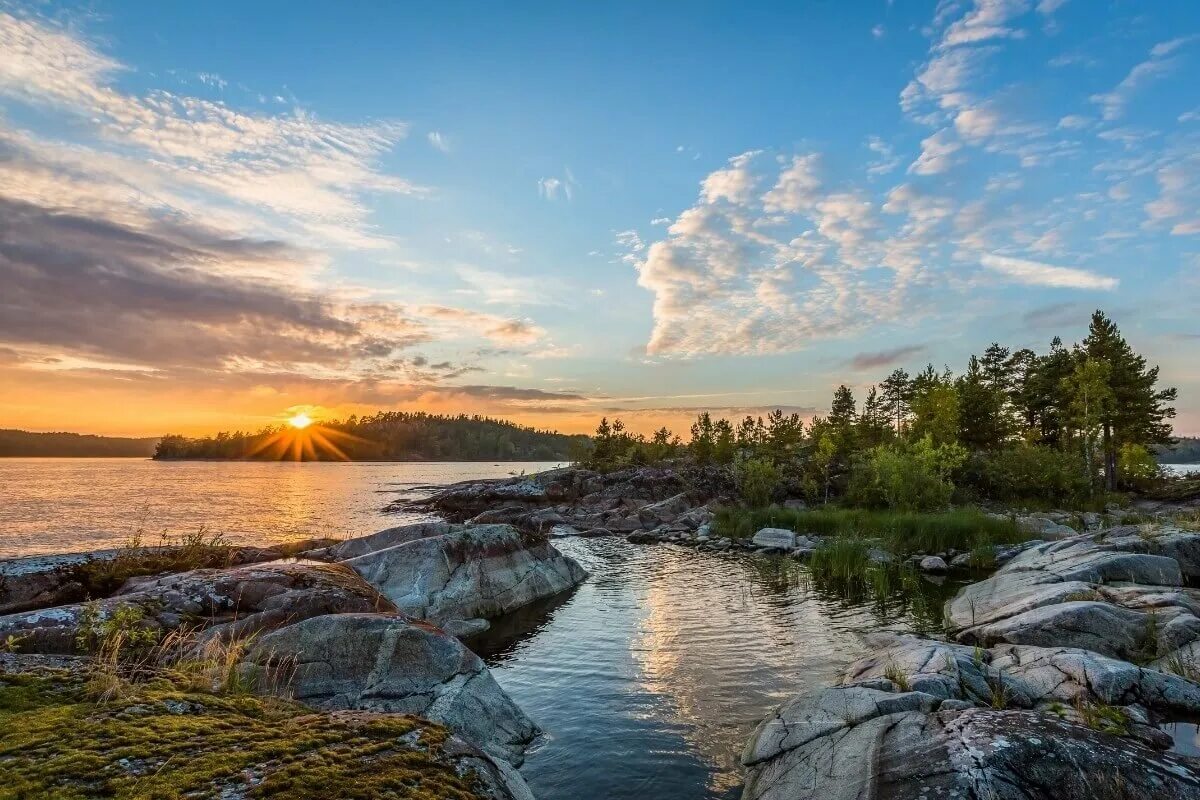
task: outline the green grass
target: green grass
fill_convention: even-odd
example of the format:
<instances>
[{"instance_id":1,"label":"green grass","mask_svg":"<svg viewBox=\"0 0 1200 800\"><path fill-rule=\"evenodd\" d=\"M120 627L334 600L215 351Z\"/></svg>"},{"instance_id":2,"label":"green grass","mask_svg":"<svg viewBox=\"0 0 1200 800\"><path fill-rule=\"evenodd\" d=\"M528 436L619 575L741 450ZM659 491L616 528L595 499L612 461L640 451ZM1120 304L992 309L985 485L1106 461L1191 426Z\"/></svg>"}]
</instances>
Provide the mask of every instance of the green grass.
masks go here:
<instances>
[{"instance_id":1,"label":"green grass","mask_svg":"<svg viewBox=\"0 0 1200 800\"><path fill-rule=\"evenodd\" d=\"M942 552L951 548L962 551L978 551L995 544L1014 544L1032 538L1020 531L1012 520L995 518L973 509L963 509L937 513L898 512L837 508L799 510L772 507L757 509L723 508L717 512L714 527L716 535L738 538L750 537L762 527L779 527L805 534L853 539L879 539L882 545L900 556L919 551Z\"/></svg>"}]
</instances>

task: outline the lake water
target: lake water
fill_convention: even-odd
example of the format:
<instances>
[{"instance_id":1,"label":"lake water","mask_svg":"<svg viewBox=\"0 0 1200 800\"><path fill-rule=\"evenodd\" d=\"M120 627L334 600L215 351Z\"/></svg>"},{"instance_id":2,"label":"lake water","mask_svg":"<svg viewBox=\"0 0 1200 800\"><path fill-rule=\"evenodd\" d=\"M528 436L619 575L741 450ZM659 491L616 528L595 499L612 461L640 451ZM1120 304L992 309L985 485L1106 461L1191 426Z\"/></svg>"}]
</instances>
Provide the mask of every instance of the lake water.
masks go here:
<instances>
[{"instance_id":1,"label":"lake water","mask_svg":"<svg viewBox=\"0 0 1200 800\"><path fill-rule=\"evenodd\" d=\"M1185 475L1193 473L1200 475L1200 464L1163 464L1162 466L1167 473L1175 475Z\"/></svg>"},{"instance_id":2,"label":"lake water","mask_svg":"<svg viewBox=\"0 0 1200 800\"><path fill-rule=\"evenodd\" d=\"M420 518L411 515L381 514L381 508L394 499L420 496L422 486L550 469L560 464L536 462L337 463L156 461L141 459L0 459L0 557L88 550L122 545L140 528L146 543L154 543L163 531L175 537L203 528L209 533L222 533L233 543L268 544L310 537L344 538L363 535Z\"/></svg>"}]
</instances>

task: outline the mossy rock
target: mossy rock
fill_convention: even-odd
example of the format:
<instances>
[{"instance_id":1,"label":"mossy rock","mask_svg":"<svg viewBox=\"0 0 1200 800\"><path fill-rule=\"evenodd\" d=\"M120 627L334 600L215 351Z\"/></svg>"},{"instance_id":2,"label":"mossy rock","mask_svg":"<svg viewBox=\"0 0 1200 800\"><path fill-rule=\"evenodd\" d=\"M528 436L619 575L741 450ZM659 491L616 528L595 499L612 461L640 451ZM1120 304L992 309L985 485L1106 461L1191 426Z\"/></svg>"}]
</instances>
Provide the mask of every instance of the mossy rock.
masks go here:
<instances>
[{"instance_id":1,"label":"mossy rock","mask_svg":"<svg viewBox=\"0 0 1200 800\"><path fill-rule=\"evenodd\" d=\"M218 695L193 689L181 678L167 677L124 688L118 699L102 702L93 697L83 673L77 671L39 669L0 678L0 800L72 800L88 798L172 799L179 798L280 798L336 800L402 798L417 800L460 800L505 797L483 756L454 737L443 727L412 716L355 712L320 714L290 701L241 695Z\"/></svg>"}]
</instances>

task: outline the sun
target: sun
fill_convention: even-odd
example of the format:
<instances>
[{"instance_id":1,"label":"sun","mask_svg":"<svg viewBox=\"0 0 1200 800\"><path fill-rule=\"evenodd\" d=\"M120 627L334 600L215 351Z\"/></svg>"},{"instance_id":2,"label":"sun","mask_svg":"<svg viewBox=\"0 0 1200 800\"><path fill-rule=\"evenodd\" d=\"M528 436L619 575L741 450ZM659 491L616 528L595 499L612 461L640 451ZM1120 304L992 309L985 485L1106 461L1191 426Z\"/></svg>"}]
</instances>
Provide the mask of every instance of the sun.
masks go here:
<instances>
[{"instance_id":1,"label":"sun","mask_svg":"<svg viewBox=\"0 0 1200 800\"><path fill-rule=\"evenodd\" d=\"M297 429L303 429L312 424L313 420L306 413L299 413L289 418L287 422L290 426Z\"/></svg>"}]
</instances>

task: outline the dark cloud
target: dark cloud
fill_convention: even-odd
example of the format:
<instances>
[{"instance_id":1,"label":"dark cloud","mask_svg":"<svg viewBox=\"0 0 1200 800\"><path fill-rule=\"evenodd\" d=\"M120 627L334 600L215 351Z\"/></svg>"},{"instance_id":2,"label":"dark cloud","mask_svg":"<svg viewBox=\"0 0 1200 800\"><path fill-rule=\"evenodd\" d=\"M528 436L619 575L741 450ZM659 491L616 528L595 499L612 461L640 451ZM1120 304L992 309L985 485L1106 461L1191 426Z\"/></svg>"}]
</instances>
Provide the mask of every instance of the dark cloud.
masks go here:
<instances>
[{"instance_id":1,"label":"dark cloud","mask_svg":"<svg viewBox=\"0 0 1200 800\"><path fill-rule=\"evenodd\" d=\"M0 197L0 341L15 347L36 345L94 358L166 367L184 366L221 368L238 359L281 364L312 363L334 366L352 359L377 358L429 338L423 327L386 307L340 308L328 300L276 282L237 276L303 266L307 254L278 241L222 237L203 227L172 220L154 222L141 229L112 220L91 218Z\"/></svg>"},{"instance_id":2,"label":"dark cloud","mask_svg":"<svg viewBox=\"0 0 1200 800\"><path fill-rule=\"evenodd\" d=\"M920 354L927 350L926 345L910 345L883 351L859 353L845 363L856 370L875 369L891 365Z\"/></svg>"}]
</instances>

